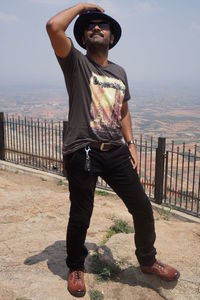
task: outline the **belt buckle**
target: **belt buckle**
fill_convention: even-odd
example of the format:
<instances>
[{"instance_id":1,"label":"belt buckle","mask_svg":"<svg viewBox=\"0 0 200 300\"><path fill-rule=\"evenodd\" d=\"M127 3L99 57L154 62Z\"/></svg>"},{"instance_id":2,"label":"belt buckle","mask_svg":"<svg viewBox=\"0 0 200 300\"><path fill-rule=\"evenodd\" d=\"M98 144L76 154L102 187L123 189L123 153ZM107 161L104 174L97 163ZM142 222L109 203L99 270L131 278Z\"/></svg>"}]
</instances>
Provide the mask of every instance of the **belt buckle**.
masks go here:
<instances>
[{"instance_id":1,"label":"belt buckle","mask_svg":"<svg viewBox=\"0 0 200 300\"><path fill-rule=\"evenodd\" d=\"M100 148L101 151L108 151L105 149L103 148L107 145L110 145L110 143L101 143Z\"/></svg>"},{"instance_id":2,"label":"belt buckle","mask_svg":"<svg viewBox=\"0 0 200 300\"><path fill-rule=\"evenodd\" d=\"M105 151L104 148L105 143L101 143L100 148L101 151Z\"/></svg>"}]
</instances>

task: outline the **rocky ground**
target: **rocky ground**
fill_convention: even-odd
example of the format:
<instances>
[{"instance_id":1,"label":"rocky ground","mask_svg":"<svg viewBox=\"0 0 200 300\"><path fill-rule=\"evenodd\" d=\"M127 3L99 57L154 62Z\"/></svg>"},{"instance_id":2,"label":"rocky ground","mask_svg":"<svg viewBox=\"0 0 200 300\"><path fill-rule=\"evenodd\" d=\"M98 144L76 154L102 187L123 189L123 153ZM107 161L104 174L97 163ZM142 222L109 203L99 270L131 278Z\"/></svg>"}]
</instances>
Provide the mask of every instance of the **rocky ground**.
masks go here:
<instances>
[{"instance_id":1,"label":"rocky ground","mask_svg":"<svg viewBox=\"0 0 200 300\"><path fill-rule=\"evenodd\" d=\"M5 163L0 165L0 300L61 300L76 299L67 292L67 269L65 265L65 234L69 208L69 204L67 183L61 178L54 176L49 176L44 173L37 171L29 173ZM115 234L106 241L105 236L115 219L121 219L126 221L131 225L131 218L123 204L117 196L97 192L95 199L95 206L90 228L88 232L86 245L90 251L86 264L87 295L82 299L103 300L156 299L200 299L200 223L195 222L195 218L185 219L163 210L155 210L156 229L157 235L156 246L159 259L176 267L181 271L181 276L178 282L172 283L164 282L154 276L142 274L134 254L133 232L128 234L122 233ZM112 276L113 266L118 266L117 272Z\"/></svg>"}]
</instances>

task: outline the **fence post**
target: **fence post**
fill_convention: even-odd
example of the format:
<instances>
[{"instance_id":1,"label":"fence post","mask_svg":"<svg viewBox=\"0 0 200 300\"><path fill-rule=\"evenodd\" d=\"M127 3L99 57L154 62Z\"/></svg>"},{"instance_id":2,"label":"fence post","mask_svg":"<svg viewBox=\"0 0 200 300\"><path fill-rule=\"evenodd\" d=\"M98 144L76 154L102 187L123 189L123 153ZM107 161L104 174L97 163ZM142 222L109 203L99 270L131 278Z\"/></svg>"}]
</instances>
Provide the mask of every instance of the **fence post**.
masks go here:
<instances>
[{"instance_id":1,"label":"fence post","mask_svg":"<svg viewBox=\"0 0 200 300\"><path fill-rule=\"evenodd\" d=\"M68 121L63 121L63 144L64 146L64 141L65 135L67 131ZM63 174L66 178L67 176L67 174L65 161L65 157L63 154Z\"/></svg>"},{"instance_id":2,"label":"fence post","mask_svg":"<svg viewBox=\"0 0 200 300\"><path fill-rule=\"evenodd\" d=\"M2 112L0 112L0 160L5 160L5 145L4 130L4 113Z\"/></svg>"},{"instance_id":3,"label":"fence post","mask_svg":"<svg viewBox=\"0 0 200 300\"><path fill-rule=\"evenodd\" d=\"M163 190L164 172L164 164L165 154L166 138L160 137L158 139L158 146L156 149L156 156L155 175L155 191L154 193L155 201L157 204L161 204L162 203L163 195Z\"/></svg>"}]
</instances>

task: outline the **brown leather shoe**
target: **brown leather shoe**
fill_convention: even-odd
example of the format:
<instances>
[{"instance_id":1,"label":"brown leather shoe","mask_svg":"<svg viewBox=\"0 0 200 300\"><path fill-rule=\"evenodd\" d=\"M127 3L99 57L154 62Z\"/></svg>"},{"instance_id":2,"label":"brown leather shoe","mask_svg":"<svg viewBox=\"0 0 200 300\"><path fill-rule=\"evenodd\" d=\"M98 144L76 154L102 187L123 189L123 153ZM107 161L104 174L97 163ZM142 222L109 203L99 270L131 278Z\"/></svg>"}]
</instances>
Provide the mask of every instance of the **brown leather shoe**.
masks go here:
<instances>
[{"instance_id":1,"label":"brown leather shoe","mask_svg":"<svg viewBox=\"0 0 200 300\"><path fill-rule=\"evenodd\" d=\"M142 272L146 274L152 274L156 275L162 279L168 281L173 281L178 279L180 275L180 274L177 270L170 266L166 264L161 263L160 261L156 260L156 262L151 266L140 266Z\"/></svg>"},{"instance_id":2,"label":"brown leather shoe","mask_svg":"<svg viewBox=\"0 0 200 300\"><path fill-rule=\"evenodd\" d=\"M85 295L86 291L86 289L84 279L84 271L82 270L70 270L68 276L68 290L73 296L78 297L82 297Z\"/></svg>"}]
</instances>

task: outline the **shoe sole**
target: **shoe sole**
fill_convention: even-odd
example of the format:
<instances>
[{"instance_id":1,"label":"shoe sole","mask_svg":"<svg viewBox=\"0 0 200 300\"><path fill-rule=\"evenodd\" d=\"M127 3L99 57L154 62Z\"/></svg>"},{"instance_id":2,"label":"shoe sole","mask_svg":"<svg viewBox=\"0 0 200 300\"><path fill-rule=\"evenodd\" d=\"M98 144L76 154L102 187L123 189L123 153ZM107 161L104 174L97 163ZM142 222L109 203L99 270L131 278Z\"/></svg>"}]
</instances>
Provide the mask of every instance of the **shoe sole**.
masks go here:
<instances>
[{"instance_id":1,"label":"shoe sole","mask_svg":"<svg viewBox=\"0 0 200 300\"><path fill-rule=\"evenodd\" d=\"M80 291L74 292L73 292L68 289L69 292L72 296L77 297L84 297L86 293L86 291L82 291L78 292Z\"/></svg>"}]
</instances>

